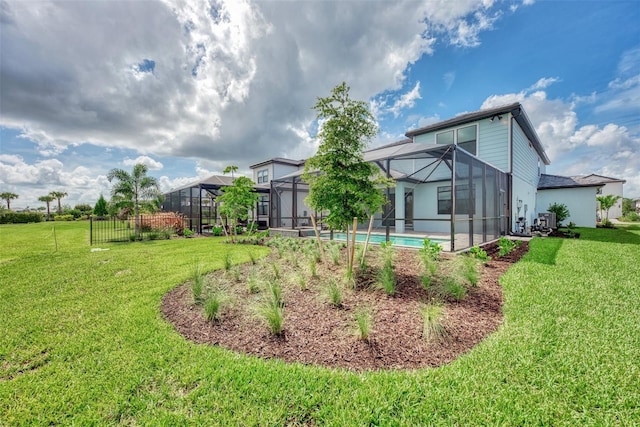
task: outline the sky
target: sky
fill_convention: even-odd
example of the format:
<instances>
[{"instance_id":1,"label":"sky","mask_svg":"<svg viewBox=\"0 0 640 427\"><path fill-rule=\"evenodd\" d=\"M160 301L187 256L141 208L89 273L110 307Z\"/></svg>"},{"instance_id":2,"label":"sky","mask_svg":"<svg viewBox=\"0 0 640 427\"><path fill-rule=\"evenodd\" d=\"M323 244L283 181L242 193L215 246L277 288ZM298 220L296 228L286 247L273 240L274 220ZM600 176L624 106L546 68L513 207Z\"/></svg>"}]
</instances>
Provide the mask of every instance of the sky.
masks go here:
<instances>
[{"instance_id":1,"label":"sky","mask_svg":"<svg viewBox=\"0 0 640 427\"><path fill-rule=\"evenodd\" d=\"M101 194L110 197L109 169L120 168L130 171L136 163L145 163L164 191L220 172L232 164L248 175L250 165L278 156L301 160L314 154L317 147L314 102L344 80L350 87L351 98L367 101L381 131L369 147L404 139L404 132L467 112L518 102L522 103L550 159L547 173L567 176L597 174L626 180L624 197L640 198L640 1L431 0L427 1L261 1L239 0L123 1L80 1L0 0L0 191L19 194L11 208L44 206L36 199L53 191L68 192L62 204L95 203Z\"/></svg>"}]
</instances>

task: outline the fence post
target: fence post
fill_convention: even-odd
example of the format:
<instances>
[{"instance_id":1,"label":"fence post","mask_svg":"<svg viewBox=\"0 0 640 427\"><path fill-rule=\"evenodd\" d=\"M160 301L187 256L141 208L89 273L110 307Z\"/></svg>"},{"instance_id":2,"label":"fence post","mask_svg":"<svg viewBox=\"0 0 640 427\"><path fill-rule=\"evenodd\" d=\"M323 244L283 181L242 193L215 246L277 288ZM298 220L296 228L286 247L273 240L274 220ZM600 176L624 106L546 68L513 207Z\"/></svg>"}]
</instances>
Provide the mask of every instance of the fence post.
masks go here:
<instances>
[{"instance_id":1,"label":"fence post","mask_svg":"<svg viewBox=\"0 0 640 427\"><path fill-rule=\"evenodd\" d=\"M90 226L90 246L92 246L93 242L93 215L91 215L89 216Z\"/></svg>"}]
</instances>

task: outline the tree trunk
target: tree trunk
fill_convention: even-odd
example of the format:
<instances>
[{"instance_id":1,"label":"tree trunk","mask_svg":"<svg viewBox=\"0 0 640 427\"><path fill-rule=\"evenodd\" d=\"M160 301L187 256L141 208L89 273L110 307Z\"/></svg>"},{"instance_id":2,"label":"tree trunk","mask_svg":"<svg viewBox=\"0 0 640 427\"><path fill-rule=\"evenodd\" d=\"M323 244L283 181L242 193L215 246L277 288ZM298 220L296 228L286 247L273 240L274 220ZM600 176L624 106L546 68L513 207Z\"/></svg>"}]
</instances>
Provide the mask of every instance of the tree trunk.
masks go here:
<instances>
[{"instance_id":1,"label":"tree trunk","mask_svg":"<svg viewBox=\"0 0 640 427\"><path fill-rule=\"evenodd\" d=\"M373 213L370 217L370 219L368 229L366 237L363 252L362 259L363 263L365 258L369 243L372 230L372 228L374 220L374 216Z\"/></svg>"},{"instance_id":2,"label":"tree trunk","mask_svg":"<svg viewBox=\"0 0 640 427\"><path fill-rule=\"evenodd\" d=\"M314 230L315 235L316 237L323 261L324 263L325 256L323 247L318 228L317 227L317 223L315 219L315 215L311 214L310 216Z\"/></svg>"}]
</instances>

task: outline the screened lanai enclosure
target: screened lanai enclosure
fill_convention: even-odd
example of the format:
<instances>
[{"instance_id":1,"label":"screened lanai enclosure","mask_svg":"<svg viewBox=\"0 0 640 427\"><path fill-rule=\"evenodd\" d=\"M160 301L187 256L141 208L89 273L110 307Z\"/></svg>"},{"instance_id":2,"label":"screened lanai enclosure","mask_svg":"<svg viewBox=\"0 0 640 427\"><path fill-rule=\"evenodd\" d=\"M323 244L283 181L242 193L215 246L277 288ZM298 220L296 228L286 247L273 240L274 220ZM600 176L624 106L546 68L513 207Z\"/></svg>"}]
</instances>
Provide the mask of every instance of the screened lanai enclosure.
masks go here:
<instances>
[{"instance_id":1,"label":"screened lanai enclosure","mask_svg":"<svg viewBox=\"0 0 640 427\"><path fill-rule=\"evenodd\" d=\"M189 229L200 234L205 233L214 225L224 223L219 215L217 197L222 194L222 187L233 185L233 177L214 175L203 180L191 183L164 194L165 198L161 209L166 212L179 212L185 216ZM260 194L260 201L250 214L252 219L266 227L268 210L269 187L256 187L256 191Z\"/></svg>"},{"instance_id":2,"label":"screened lanai enclosure","mask_svg":"<svg viewBox=\"0 0 640 427\"><path fill-rule=\"evenodd\" d=\"M456 251L494 240L507 233L508 203L508 175L475 157L457 145L427 145L405 141L365 152L365 160L376 164L384 175L395 179L395 186L386 190L388 202L382 211L374 215L375 232L386 236L402 234L436 239L449 243L442 246L447 250ZM309 191L308 186L301 180L302 171L271 181L270 227L306 229L311 226L311 210L303 202ZM369 224L359 224L363 231ZM316 218L321 216L314 212Z\"/></svg>"}]
</instances>

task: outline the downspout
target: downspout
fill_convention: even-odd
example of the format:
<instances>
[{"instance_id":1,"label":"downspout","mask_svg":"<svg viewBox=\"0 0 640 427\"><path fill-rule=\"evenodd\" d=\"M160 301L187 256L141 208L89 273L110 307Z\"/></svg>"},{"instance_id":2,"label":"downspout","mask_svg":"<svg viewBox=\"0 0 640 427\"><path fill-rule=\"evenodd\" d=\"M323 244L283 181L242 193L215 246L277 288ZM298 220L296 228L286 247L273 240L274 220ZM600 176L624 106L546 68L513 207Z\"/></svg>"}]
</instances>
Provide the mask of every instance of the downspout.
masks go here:
<instances>
[{"instance_id":1,"label":"downspout","mask_svg":"<svg viewBox=\"0 0 640 427\"><path fill-rule=\"evenodd\" d=\"M512 214L513 172L513 122L515 119L513 113L510 113L509 128L508 155L508 159L509 163L507 179L507 219L508 217L506 234L511 234L513 229Z\"/></svg>"},{"instance_id":2,"label":"downspout","mask_svg":"<svg viewBox=\"0 0 640 427\"><path fill-rule=\"evenodd\" d=\"M451 231L450 242L451 252L455 252L455 222L454 222L456 206L456 196L455 185L456 181L455 174L456 170L457 146L453 145L453 152L451 174L451 191L452 203L450 217Z\"/></svg>"}]
</instances>

